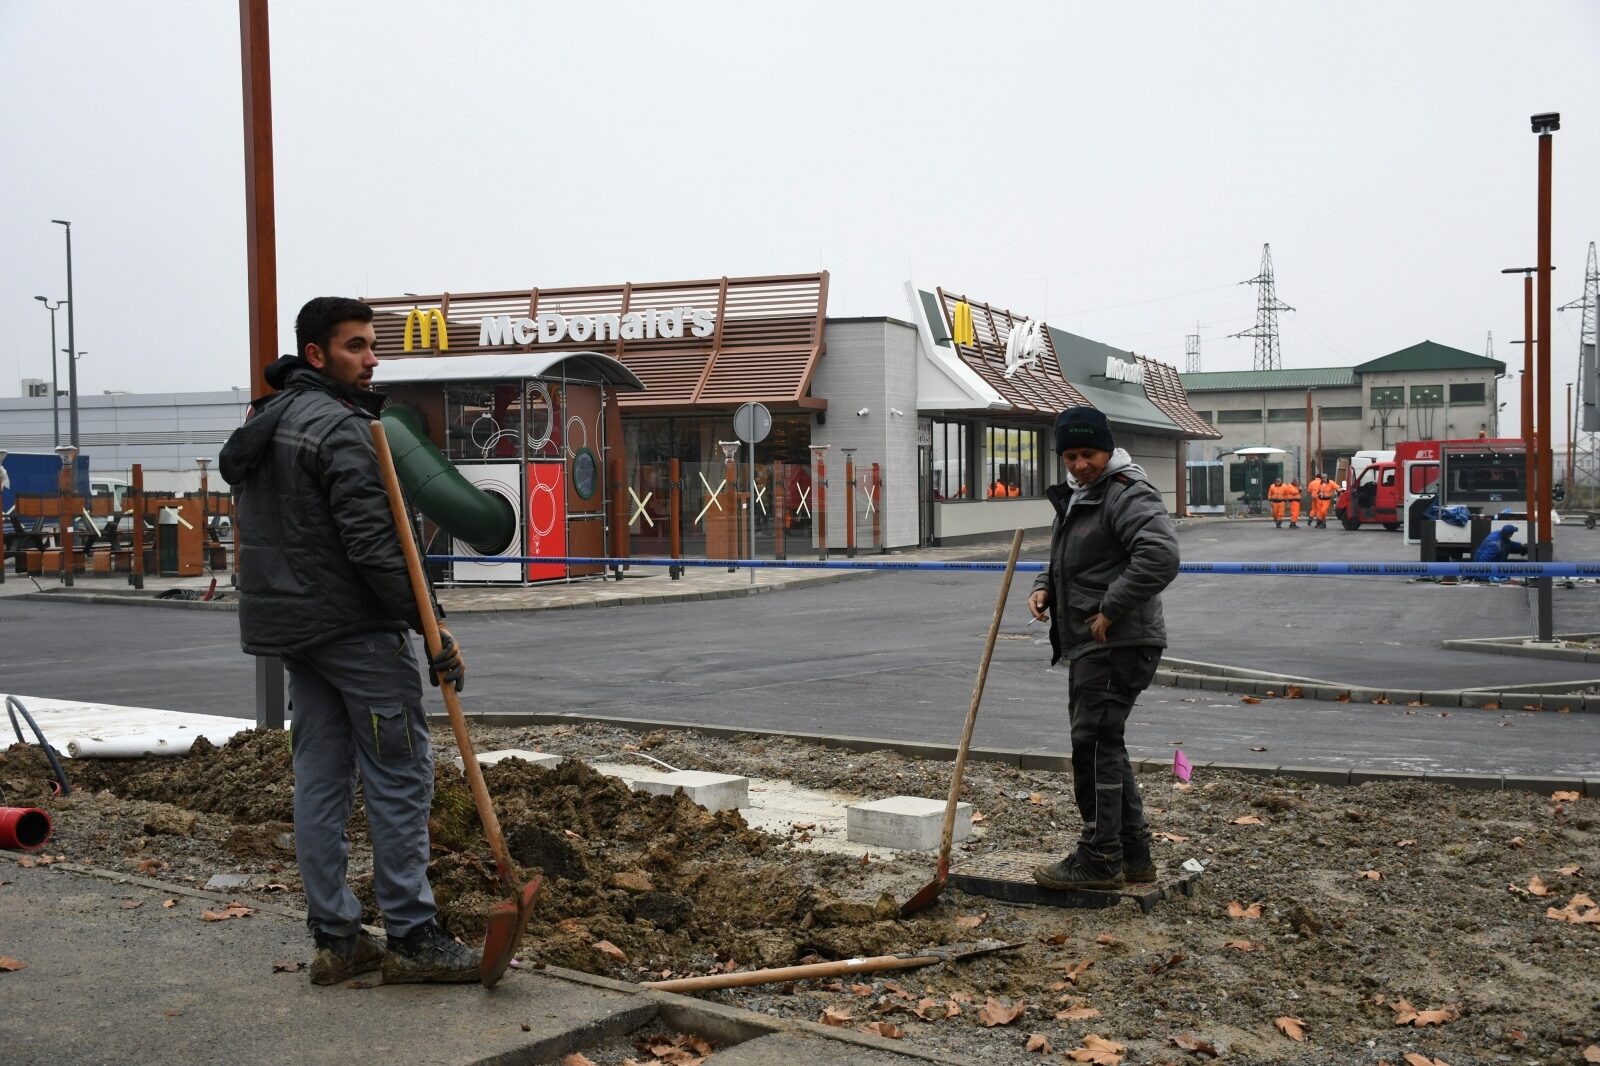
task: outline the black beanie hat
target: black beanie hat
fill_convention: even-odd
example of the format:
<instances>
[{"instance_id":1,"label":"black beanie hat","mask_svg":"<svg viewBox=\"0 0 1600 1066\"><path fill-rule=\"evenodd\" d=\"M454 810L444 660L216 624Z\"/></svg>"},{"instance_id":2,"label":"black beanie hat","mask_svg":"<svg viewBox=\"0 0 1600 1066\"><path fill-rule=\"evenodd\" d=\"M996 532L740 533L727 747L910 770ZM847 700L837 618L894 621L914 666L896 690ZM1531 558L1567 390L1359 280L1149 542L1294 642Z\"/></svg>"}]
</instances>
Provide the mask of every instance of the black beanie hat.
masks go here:
<instances>
[{"instance_id":1,"label":"black beanie hat","mask_svg":"<svg viewBox=\"0 0 1600 1066\"><path fill-rule=\"evenodd\" d=\"M1054 429L1055 439L1055 450L1058 455L1067 448L1092 448L1110 452L1115 450L1116 444L1105 415L1097 409L1089 406L1079 406L1064 410L1057 416Z\"/></svg>"}]
</instances>

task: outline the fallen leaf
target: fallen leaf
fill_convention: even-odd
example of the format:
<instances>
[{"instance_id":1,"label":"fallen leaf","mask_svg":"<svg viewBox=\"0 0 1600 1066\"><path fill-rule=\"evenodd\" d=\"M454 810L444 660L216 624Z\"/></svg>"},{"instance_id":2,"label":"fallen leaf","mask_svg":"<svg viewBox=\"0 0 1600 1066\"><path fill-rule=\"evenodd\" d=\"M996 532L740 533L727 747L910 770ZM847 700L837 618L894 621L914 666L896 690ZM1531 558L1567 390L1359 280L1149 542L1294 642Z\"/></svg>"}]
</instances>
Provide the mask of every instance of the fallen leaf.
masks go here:
<instances>
[{"instance_id":1,"label":"fallen leaf","mask_svg":"<svg viewBox=\"0 0 1600 1066\"><path fill-rule=\"evenodd\" d=\"M1126 1046L1100 1037L1094 1034L1090 1034L1084 1037L1083 1045L1068 1052L1067 1057L1069 1061L1090 1063L1096 1066L1119 1066L1123 1059Z\"/></svg>"},{"instance_id":2,"label":"fallen leaf","mask_svg":"<svg viewBox=\"0 0 1600 1066\"><path fill-rule=\"evenodd\" d=\"M1403 1061L1409 1066L1435 1066L1435 1061L1420 1053L1410 1052L1405 1055Z\"/></svg>"},{"instance_id":3,"label":"fallen leaf","mask_svg":"<svg viewBox=\"0 0 1600 1066\"><path fill-rule=\"evenodd\" d=\"M1065 944L1069 938L1068 934L1064 933L1058 933L1045 938L1041 941L1048 946L1060 946Z\"/></svg>"},{"instance_id":4,"label":"fallen leaf","mask_svg":"<svg viewBox=\"0 0 1600 1066\"><path fill-rule=\"evenodd\" d=\"M177 899L165 899L162 904L163 908L171 909L177 905Z\"/></svg>"},{"instance_id":5,"label":"fallen leaf","mask_svg":"<svg viewBox=\"0 0 1600 1066\"><path fill-rule=\"evenodd\" d=\"M304 969L305 965L304 961L292 960L273 961L272 966L272 973L291 973L298 972Z\"/></svg>"},{"instance_id":6,"label":"fallen leaf","mask_svg":"<svg viewBox=\"0 0 1600 1066\"><path fill-rule=\"evenodd\" d=\"M1418 1011L1407 1000L1402 998L1390 1005L1396 1014L1395 1023L1398 1027L1408 1025L1419 1028L1429 1025L1438 1025L1459 1018L1459 1011L1453 1006L1432 1010Z\"/></svg>"},{"instance_id":7,"label":"fallen leaf","mask_svg":"<svg viewBox=\"0 0 1600 1066\"><path fill-rule=\"evenodd\" d=\"M579 1052L572 1052L563 1057L560 1061L560 1066L595 1066L594 1062L590 1058Z\"/></svg>"},{"instance_id":8,"label":"fallen leaf","mask_svg":"<svg viewBox=\"0 0 1600 1066\"><path fill-rule=\"evenodd\" d=\"M1200 1055L1216 1058L1219 1054L1214 1044L1191 1032L1182 1032L1169 1037L1170 1041L1179 1048Z\"/></svg>"},{"instance_id":9,"label":"fallen leaf","mask_svg":"<svg viewBox=\"0 0 1600 1066\"><path fill-rule=\"evenodd\" d=\"M976 928L984 922L987 917L986 913L975 915L957 917L954 921L953 924L961 928L971 929Z\"/></svg>"},{"instance_id":10,"label":"fallen leaf","mask_svg":"<svg viewBox=\"0 0 1600 1066\"><path fill-rule=\"evenodd\" d=\"M1242 951L1250 951L1259 949L1259 945L1255 944L1250 941L1239 939L1225 942L1223 946L1227 948Z\"/></svg>"},{"instance_id":11,"label":"fallen leaf","mask_svg":"<svg viewBox=\"0 0 1600 1066\"><path fill-rule=\"evenodd\" d=\"M1246 695L1240 698L1241 703L1253 705L1260 704L1262 700L1256 697Z\"/></svg>"},{"instance_id":12,"label":"fallen leaf","mask_svg":"<svg viewBox=\"0 0 1600 1066\"><path fill-rule=\"evenodd\" d=\"M1600 1045L1591 1044L1585 1047L1582 1053L1584 1061L1590 1063L1600 1063Z\"/></svg>"},{"instance_id":13,"label":"fallen leaf","mask_svg":"<svg viewBox=\"0 0 1600 1066\"><path fill-rule=\"evenodd\" d=\"M848 989L852 994L862 998L873 994L873 990L870 985L862 984L851 984Z\"/></svg>"},{"instance_id":14,"label":"fallen leaf","mask_svg":"<svg viewBox=\"0 0 1600 1066\"><path fill-rule=\"evenodd\" d=\"M1298 699L1303 698L1303 689L1299 686L1287 686L1284 693L1284 698L1289 699Z\"/></svg>"},{"instance_id":15,"label":"fallen leaf","mask_svg":"<svg viewBox=\"0 0 1600 1066\"><path fill-rule=\"evenodd\" d=\"M971 1004L974 1000L973 994L965 991L958 991L950 994L949 998L953 1002L964 1004Z\"/></svg>"},{"instance_id":16,"label":"fallen leaf","mask_svg":"<svg viewBox=\"0 0 1600 1066\"><path fill-rule=\"evenodd\" d=\"M170 863L160 859L152 858L140 859L137 865L137 872L142 874L154 871L164 870L170 868Z\"/></svg>"},{"instance_id":17,"label":"fallen leaf","mask_svg":"<svg viewBox=\"0 0 1600 1066\"><path fill-rule=\"evenodd\" d=\"M1296 1041L1304 1041L1304 1021L1299 1019L1287 1016L1282 1016L1274 1019L1275 1026L1288 1037Z\"/></svg>"},{"instance_id":18,"label":"fallen leaf","mask_svg":"<svg viewBox=\"0 0 1600 1066\"><path fill-rule=\"evenodd\" d=\"M1250 750L1253 752L1267 752L1268 748L1264 746L1252 746Z\"/></svg>"},{"instance_id":19,"label":"fallen leaf","mask_svg":"<svg viewBox=\"0 0 1600 1066\"><path fill-rule=\"evenodd\" d=\"M890 1039L900 1040L907 1034L904 1029L890 1022L882 1020L860 1027L862 1031L878 1035Z\"/></svg>"},{"instance_id":20,"label":"fallen leaf","mask_svg":"<svg viewBox=\"0 0 1600 1066\"><path fill-rule=\"evenodd\" d=\"M828 1007L823 1010L818 1020L821 1024L839 1027L846 1027L854 1020L850 1012L838 1008Z\"/></svg>"},{"instance_id":21,"label":"fallen leaf","mask_svg":"<svg viewBox=\"0 0 1600 1066\"><path fill-rule=\"evenodd\" d=\"M1582 865L1572 864L1558 868L1558 873L1566 877L1578 877L1582 876Z\"/></svg>"},{"instance_id":22,"label":"fallen leaf","mask_svg":"<svg viewBox=\"0 0 1600 1066\"><path fill-rule=\"evenodd\" d=\"M37 864L35 859L29 856L21 856L16 859L17 866L24 868L34 868Z\"/></svg>"},{"instance_id":23,"label":"fallen leaf","mask_svg":"<svg viewBox=\"0 0 1600 1066\"><path fill-rule=\"evenodd\" d=\"M986 817L982 811L976 810L972 813L970 821L973 825L984 821Z\"/></svg>"},{"instance_id":24,"label":"fallen leaf","mask_svg":"<svg viewBox=\"0 0 1600 1066\"><path fill-rule=\"evenodd\" d=\"M1183 843L1190 839L1186 836L1168 832L1157 832L1153 834L1155 838L1166 842L1177 843Z\"/></svg>"},{"instance_id":25,"label":"fallen leaf","mask_svg":"<svg viewBox=\"0 0 1600 1066\"><path fill-rule=\"evenodd\" d=\"M1534 874L1530 879L1526 889L1527 893L1534 896L1543 897L1553 895L1553 890L1547 887L1540 877Z\"/></svg>"},{"instance_id":26,"label":"fallen leaf","mask_svg":"<svg viewBox=\"0 0 1600 1066\"><path fill-rule=\"evenodd\" d=\"M1118 945L1122 943L1120 939L1113 935L1108 933L1101 933L1096 938L1096 943L1106 946L1111 946Z\"/></svg>"},{"instance_id":27,"label":"fallen leaf","mask_svg":"<svg viewBox=\"0 0 1600 1066\"><path fill-rule=\"evenodd\" d=\"M863 854L860 860L860 865L865 866L870 866L871 858L869 853L863 853Z\"/></svg>"},{"instance_id":28,"label":"fallen leaf","mask_svg":"<svg viewBox=\"0 0 1600 1066\"><path fill-rule=\"evenodd\" d=\"M210 922L217 922L250 916L254 913L253 909L248 907L237 901L233 901L228 904L225 909L219 912L208 909L203 911L201 916L202 920Z\"/></svg>"},{"instance_id":29,"label":"fallen leaf","mask_svg":"<svg viewBox=\"0 0 1600 1066\"><path fill-rule=\"evenodd\" d=\"M1343 692L1335 695L1335 702L1342 703L1349 703L1351 700L1351 695L1347 692Z\"/></svg>"},{"instance_id":30,"label":"fallen leaf","mask_svg":"<svg viewBox=\"0 0 1600 1066\"><path fill-rule=\"evenodd\" d=\"M1069 982L1075 984L1078 977L1085 973L1093 965L1093 960L1085 959L1076 963L1069 965L1065 974L1065 979Z\"/></svg>"},{"instance_id":31,"label":"fallen leaf","mask_svg":"<svg viewBox=\"0 0 1600 1066\"><path fill-rule=\"evenodd\" d=\"M119 903L120 909L128 910L135 909L142 906L145 901L138 899L124 899Z\"/></svg>"},{"instance_id":32,"label":"fallen leaf","mask_svg":"<svg viewBox=\"0 0 1600 1066\"><path fill-rule=\"evenodd\" d=\"M1368 869L1360 872L1358 876L1360 879L1375 880L1382 880L1382 873L1375 869Z\"/></svg>"},{"instance_id":33,"label":"fallen leaf","mask_svg":"<svg viewBox=\"0 0 1600 1066\"><path fill-rule=\"evenodd\" d=\"M28 964L18 959L4 956L0 956L0 972L15 972L27 968Z\"/></svg>"},{"instance_id":34,"label":"fallen leaf","mask_svg":"<svg viewBox=\"0 0 1600 1066\"><path fill-rule=\"evenodd\" d=\"M1552 799L1557 802L1577 802L1580 798L1580 793L1576 791L1567 791L1559 790L1552 793Z\"/></svg>"},{"instance_id":35,"label":"fallen leaf","mask_svg":"<svg viewBox=\"0 0 1600 1066\"><path fill-rule=\"evenodd\" d=\"M1232 820L1231 824L1238 825L1261 825L1265 823L1258 817L1253 815L1243 815Z\"/></svg>"},{"instance_id":36,"label":"fallen leaf","mask_svg":"<svg viewBox=\"0 0 1600 1066\"><path fill-rule=\"evenodd\" d=\"M1371 701L1375 705L1389 705L1392 701L1384 694L1380 694Z\"/></svg>"},{"instance_id":37,"label":"fallen leaf","mask_svg":"<svg viewBox=\"0 0 1600 1066\"><path fill-rule=\"evenodd\" d=\"M601 940L591 945L595 950L620 963L627 963L628 957L624 951L608 940Z\"/></svg>"},{"instance_id":38,"label":"fallen leaf","mask_svg":"<svg viewBox=\"0 0 1600 1066\"><path fill-rule=\"evenodd\" d=\"M1101 1012L1096 1007L1080 1005L1064 1009L1056 1012L1054 1018L1059 1021L1082 1020L1100 1016Z\"/></svg>"},{"instance_id":39,"label":"fallen leaf","mask_svg":"<svg viewBox=\"0 0 1600 1066\"><path fill-rule=\"evenodd\" d=\"M182 1015L183 1011L180 1009L167 1009L162 1012L165 1017L177 1017Z\"/></svg>"},{"instance_id":40,"label":"fallen leaf","mask_svg":"<svg viewBox=\"0 0 1600 1066\"><path fill-rule=\"evenodd\" d=\"M919 1018L925 1021L931 1020L929 1012L941 1005L939 1000L929 997L927 997L919 1000L915 1007L911 1008L911 1012Z\"/></svg>"},{"instance_id":41,"label":"fallen leaf","mask_svg":"<svg viewBox=\"0 0 1600 1066\"><path fill-rule=\"evenodd\" d=\"M1492 701L1482 704L1482 709L1487 710L1499 710L1501 706L1499 702Z\"/></svg>"},{"instance_id":42,"label":"fallen leaf","mask_svg":"<svg viewBox=\"0 0 1600 1066\"><path fill-rule=\"evenodd\" d=\"M1176 965L1184 960L1185 956L1182 952L1173 954L1164 960L1157 960L1148 967L1148 972L1153 975L1160 973L1164 970Z\"/></svg>"},{"instance_id":43,"label":"fallen leaf","mask_svg":"<svg viewBox=\"0 0 1600 1066\"><path fill-rule=\"evenodd\" d=\"M1519 836L1514 836L1506 843L1514 849L1519 849L1525 847L1526 844L1523 838Z\"/></svg>"},{"instance_id":44,"label":"fallen leaf","mask_svg":"<svg viewBox=\"0 0 1600 1066\"><path fill-rule=\"evenodd\" d=\"M1396 842L1396 846L1403 848L1413 846L1418 842L1414 839L1403 839Z\"/></svg>"},{"instance_id":45,"label":"fallen leaf","mask_svg":"<svg viewBox=\"0 0 1600 1066\"><path fill-rule=\"evenodd\" d=\"M1238 899L1228 903L1228 916L1232 918L1253 920L1261 918L1261 902L1255 902L1246 907Z\"/></svg>"},{"instance_id":46,"label":"fallen leaf","mask_svg":"<svg viewBox=\"0 0 1600 1066\"><path fill-rule=\"evenodd\" d=\"M1007 1005L990 996L978 1015L980 1023L987 1027L993 1027L1012 1024L1026 1012L1025 1000L1019 1000L1014 1004Z\"/></svg>"},{"instance_id":47,"label":"fallen leaf","mask_svg":"<svg viewBox=\"0 0 1600 1066\"><path fill-rule=\"evenodd\" d=\"M1426 707L1431 705L1421 700L1415 700L1413 701L1408 701L1406 704L1407 707Z\"/></svg>"},{"instance_id":48,"label":"fallen leaf","mask_svg":"<svg viewBox=\"0 0 1600 1066\"><path fill-rule=\"evenodd\" d=\"M1025 1046L1025 1051L1047 1055L1052 1053L1053 1049L1051 1043L1043 1033L1033 1033L1028 1036Z\"/></svg>"},{"instance_id":49,"label":"fallen leaf","mask_svg":"<svg viewBox=\"0 0 1600 1066\"><path fill-rule=\"evenodd\" d=\"M1040 793L1035 792L1030 794L1028 797L1028 802L1035 805L1043 805L1045 801Z\"/></svg>"},{"instance_id":50,"label":"fallen leaf","mask_svg":"<svg viewBox=\"0 0 1600 1066\"><path fill-rule=\"evenodd\" d=\"M946 1003L944 1018L946 1019L958 1016L962 1013L962 1008L953 998Z\"/></svg>"}]
</instances>

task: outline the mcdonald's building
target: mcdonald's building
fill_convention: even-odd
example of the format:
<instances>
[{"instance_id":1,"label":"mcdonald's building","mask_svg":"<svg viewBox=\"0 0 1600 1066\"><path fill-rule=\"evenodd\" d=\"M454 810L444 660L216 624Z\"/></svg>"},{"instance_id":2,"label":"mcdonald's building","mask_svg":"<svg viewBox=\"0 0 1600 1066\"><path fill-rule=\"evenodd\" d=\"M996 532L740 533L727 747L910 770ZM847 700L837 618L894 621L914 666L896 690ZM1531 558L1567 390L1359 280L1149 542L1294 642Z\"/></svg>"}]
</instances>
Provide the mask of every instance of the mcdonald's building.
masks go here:
<instances>
[{"instance_id":1,"label":"mcdonald's building","mask_svg":"<svg viewBox=\"0 0 1600 1066\"><path fill-rule=\"evenodd\" d=\"M827 317L829 275L821 273L370 298L382 360L374 384L413 415L419 439L483 494L503 496L515 533L472 546L450 530L434 530L432 553L551 555L664 555L675 546L687 556L809 556L971 542L1049 525L1053 512L1043 490L1064 476L1052 448L1054 416L1066 406L1091 405L1107 413L1120 444L1145 468L1175 514L1183 513L1186 444L1220 435L1189 407L1176 367L1069 333L971 296L907 283L905 305L878 317ZM749 402L770 412L770 429L751 445L735 433L735 413ZM444 578L506 581L507 568L464 563ZM573 576L584 571L530 564L515 581Z\"/></svg>"}]
</instances>

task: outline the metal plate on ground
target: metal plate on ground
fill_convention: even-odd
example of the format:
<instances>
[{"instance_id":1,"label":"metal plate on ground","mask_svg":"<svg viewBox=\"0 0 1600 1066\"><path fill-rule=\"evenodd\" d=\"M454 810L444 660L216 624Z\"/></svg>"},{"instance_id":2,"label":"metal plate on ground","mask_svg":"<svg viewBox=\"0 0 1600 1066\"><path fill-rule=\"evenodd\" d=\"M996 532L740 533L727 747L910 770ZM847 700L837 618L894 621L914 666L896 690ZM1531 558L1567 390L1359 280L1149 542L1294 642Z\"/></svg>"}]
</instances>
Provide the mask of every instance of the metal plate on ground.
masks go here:
<instances>
[{"instance_id":1,"label":"metal plate on ground","mask_svg":"<svg viewBox=\"0 0 1600 1066\"><path fill-rule=\"evenodd\" d=\"M1043 887L1032 879L1033 868L1059 860L1058 853L996 852L987 855L963 858L950 874L949 883L963 891L1012 903L1071 908L1107 908L1128 900L1134 900L1146 914L1158 903L1170 897L1194 895L1199 875L1186 875L1144 884L1136 884L1117 891L1078 890L1060 891Z\"/></svg>"}]
</instances>

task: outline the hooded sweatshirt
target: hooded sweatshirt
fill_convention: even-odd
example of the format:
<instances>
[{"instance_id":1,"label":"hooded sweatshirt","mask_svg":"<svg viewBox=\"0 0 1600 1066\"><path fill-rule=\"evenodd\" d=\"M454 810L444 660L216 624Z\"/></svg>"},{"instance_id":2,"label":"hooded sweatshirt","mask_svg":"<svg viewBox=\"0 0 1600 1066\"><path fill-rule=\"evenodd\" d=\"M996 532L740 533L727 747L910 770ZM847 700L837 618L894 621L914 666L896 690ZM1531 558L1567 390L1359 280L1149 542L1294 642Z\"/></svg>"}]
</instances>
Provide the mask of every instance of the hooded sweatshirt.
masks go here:
<instances>
[{"instance_id":1,"label":"hooded sweatshirt","mask_svg":"<svg viewBox=\"0 0 1600 1066\"><path fill-rule=\"evenodd\" d=\"M1125 450L1117 447L1098 479L1084 487L1071 476L1045 492L1055 508L1049 566L1035 579L1034 589L1045 589L1050 595L1052 660L1075 659L1096 648L1127 646L1166 647L1166 634L1159 593L1177 576L1179 559L1177 540L1159 492ZM1095 642L1087 619L1097 612L1111 621L1106 643Z\"/></svg>"},{"instance_id":2,"label":"hooded sweatshirt","mask_svg":"<svg viewBox=\"0 0 1600 1066\"><path fill-rule=\"evenodd\" d=\"M230 436L220 455L219 471L237 491L241 642L245 652L258 655L289 655L319 642L360 631L416 628L420 623L372 441L370 422L378 417L385 397L337 383L296 356L279 359L265 372L268 383L283 391L256 401L246 422Z\"/></svg>"}]
</instances>

